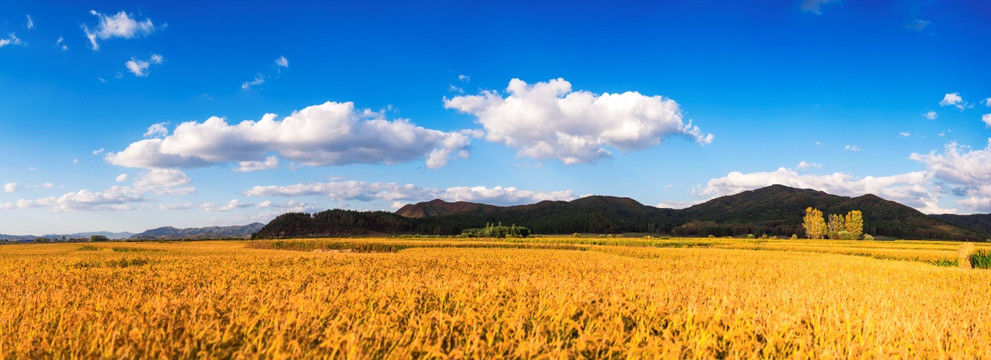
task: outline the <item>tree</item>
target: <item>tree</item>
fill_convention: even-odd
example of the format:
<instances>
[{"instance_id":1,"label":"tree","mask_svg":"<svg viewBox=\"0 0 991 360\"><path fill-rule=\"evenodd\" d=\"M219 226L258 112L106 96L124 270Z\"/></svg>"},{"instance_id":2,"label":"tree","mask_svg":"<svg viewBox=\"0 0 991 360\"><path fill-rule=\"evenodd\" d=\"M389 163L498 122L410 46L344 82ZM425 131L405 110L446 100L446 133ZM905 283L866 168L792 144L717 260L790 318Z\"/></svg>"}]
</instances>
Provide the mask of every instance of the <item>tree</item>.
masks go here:
<instances>
[{"instance_id":1,"label":"tree","mask_svg":"<svg viewBox=\"0 0 991 360\"><path fill-rule=\"evenodd\" d=\"M851 236L855 239L859 239L863 233L863 221L862 212L858 210L855 210L848 212L845 218L845 225L846 231L850 232Z\"/></svg>"},{"instance_id":2,"label":"tree","mask_svg":"<svg viewBox=\"0 0 991 360\"><path fill-rule=\"evenodd\" d=\"M826 224L821 211L810 207L806 209L806 214L803 221L803 225L807 237L811 239L822 239L826 232Z\"/></svg>"},{"instance_id":3,"label":"tree","mask_svg":"<svg viewBox=\"0 0 991 360\"><path fill-rule=\"evenodd\" d=\"M827 234L829 238L838 238L838 233L845 230L845 223L843 215L834 214L830 214L828 217L827 230Z\"/></svg>"},{"instance_id":4,"label":"tree","mask_svg":"<svg viewBox=\"0 0 991 360\"><path fill-rule=\"evenodd\" d=\"M101 235L93 235L90 237L90 241L95 242L104 242L109 241L108 237Z\"/></svg>"}]
</instances>

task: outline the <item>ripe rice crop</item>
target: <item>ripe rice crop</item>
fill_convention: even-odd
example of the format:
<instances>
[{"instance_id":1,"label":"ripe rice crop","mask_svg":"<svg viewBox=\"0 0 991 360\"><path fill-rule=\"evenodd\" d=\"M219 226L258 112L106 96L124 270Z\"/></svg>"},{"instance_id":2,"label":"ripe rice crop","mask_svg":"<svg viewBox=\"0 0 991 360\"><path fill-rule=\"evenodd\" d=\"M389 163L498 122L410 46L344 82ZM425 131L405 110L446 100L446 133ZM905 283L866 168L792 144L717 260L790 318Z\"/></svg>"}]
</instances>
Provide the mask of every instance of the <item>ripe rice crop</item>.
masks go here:
<instances>
[{"instance_id":1,"label":"ripe rice crop","mask_svg":"<svg viewBox=\"0 0 991 360\"><path fill-rule=\"evenodd\" d=\"M925 258L892 260L845 255L841 251L914 251L954 252L960 243L928 244L912 242L875 244L790 241L769 241L757 252L753 241L716 239L708 246L678 247L649 242L581 244L558 239L537 239L532 243L493 240L320 239L309 240L241 242L128 243L126 253L112 251L118 244L49 244L0 246L0 358L201 358L261 357L294 358L599 358L608 357L797 358L906 357L933 358L991 358L991 271L932 266ZM709 240L671 239L699 245ZM343 251L363 247L388 251Z\"/></svg>"}]
</instances>

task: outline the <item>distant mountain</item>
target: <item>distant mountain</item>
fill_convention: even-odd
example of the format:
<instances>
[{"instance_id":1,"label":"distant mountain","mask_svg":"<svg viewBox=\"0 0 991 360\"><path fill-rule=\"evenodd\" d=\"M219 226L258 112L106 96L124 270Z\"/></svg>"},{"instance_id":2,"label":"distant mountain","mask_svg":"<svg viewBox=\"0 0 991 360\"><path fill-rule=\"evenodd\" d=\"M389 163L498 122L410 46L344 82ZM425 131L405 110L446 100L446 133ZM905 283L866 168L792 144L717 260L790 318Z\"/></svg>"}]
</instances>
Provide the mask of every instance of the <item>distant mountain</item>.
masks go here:
<instances>
[{"instance_id":1,"label":"distant mountain","mask_svg":"<svg viewBox=\"0 0 991 360\"><path fill-rule=\"evenodd\" d=\"M986 238L991 238L991 214L956 215L954 214L942 214L938 215L929 215L930 217L964 228L979 232Z\"/></svg>"},{"instance_id":2,"label":"distant mountain","mask_svg":"<svg viewBox=\"0 0 991 360\"><path fill-rule=\"evenodd\" d=\"M100 235L105 236L109 239L127 239L134 235L134 233L128 232L116 232L99 231L95 232L84 232L68 234L47 234L40 237L51 239L59 239L63 237L68 238L89 238L94 235Z\"/></svg>"},{"instance_id":3,"label":"distant mountain","mask_svg":"<svg viewBox=\"0 0 991 360\"><path fill-rule=\"evenodd\" d=\"M0 234L0 240L32 240L40 238L59 240L63 238L68 239L77 238L89 238L93 235L103 235L110 239L129 239L134 233L126 232L114 232L100 231L98 232L86 232L66 234L46 234L41 236L31 235L12 235Z\"/></svg>"},{"instance_id":4,"label":"distant mountain","mask_svg":"<svg viewBox=\"0 0 991 360\"><path fill-rule=\"evenodd\" d=\"M131 240L164 240L187 239L215 239L238 238L248 238L266 225L259 223L253 223L247 225L218 227L218 226L199 228L189 228L179 229L172 227L164 227L148 230L130 237Z\"/></svg>"},{"instance_id":5,"label":"distant mountain","mask_svg":"<svg viewBox=\"0 0 991 360\"><path fill-rule=\"evenodd\" d=\"M314 236L345 236L379 234L425 234L446 235L459 234L463 229L482 227L489 223L515 224L528 227L536 234L613 233L633 232L683 235L688 236L737 236L749 234L786 236L804 234L801 224L805 208L813 206L828 214L838 214L860 209L864 214L865 232L874 235L919 239L976 240L984 239L982 232L968 229L927 216L912 208L871 195L852 198L833 195L819 191L775 185L769 187L718 198L681 210L654 208L628 198L604 196L591 196L571 201L544 201L534 204L504 207L466 202L448 202L437 200L404 206L395 213L330 210L314 214L291 213L279 216L255 234L254 238L268 238Z\"/></svg>"}]
</instances>

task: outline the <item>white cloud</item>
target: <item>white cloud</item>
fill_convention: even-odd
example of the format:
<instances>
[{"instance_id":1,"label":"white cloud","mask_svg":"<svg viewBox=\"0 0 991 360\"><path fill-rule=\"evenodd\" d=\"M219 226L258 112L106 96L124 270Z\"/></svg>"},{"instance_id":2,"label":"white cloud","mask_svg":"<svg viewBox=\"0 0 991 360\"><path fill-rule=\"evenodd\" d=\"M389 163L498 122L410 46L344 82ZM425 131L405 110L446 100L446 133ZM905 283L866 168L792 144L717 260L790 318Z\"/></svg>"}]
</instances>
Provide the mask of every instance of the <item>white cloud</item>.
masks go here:
<instances>
[{"instance_id":1,"label":"white cloud","mask_svg":"<svg viewBox=\"0 0 991 360\"><path fill-rule=\"evenodd\" d=\"M54 186L54 184L50 182L46 182L41 185L41 187L46 188L53 188Z\"/></svg>"},{"instance_id":2,"label":"white cloud","mask_svg":"<svg viewBox=\"0 0 991 360\"><path fill-rule=\"evenodd\" d=\"M106 150L103 148L99 148L101 149L94 150L92 151L92 155L97 155L102 153Z\"/></svg>"},{"instance_id":3,"label":"white cloud","mask_svg":"<svg viewBox=\"0 0 991 360\"><path fill-rule=\"evenodd\" d=\"M244 161L238 162L239 167L235 169L235 171L242 172L250 172L264 170L269 170L277 168L279 163L277 157L273 156L269 156L263 161Z\"/></svg>"},{"instance_id":4,"label":"white cloud","mask_svg":"<svg viewBox=\"0 0 991 360\"><path fill-rule=\"evenodd\" d=\"M673 184L669 184L663 187L665 188L663 189L667 190L671 189L676 185L672 183Z\"/></svg>"},{"instance_id":5,"label":"white cloud","mask_svg":"<svg viewBox=\"0 0 991 360\"><path fill-rule=\"evenodd\" d=\"M954 209L943 209L938 206L939 196L939 189L932 186L932 173L921 171L882 177L867 176L859 179L845 173L835 173L828 175L799 174L791 169L780 168L773 172L762 172L748 173L732 172L724 177L711 179L704 188L700 186L693 190L696 196L711 197L730 195L771 185L778 184L798 188L814 189L838 195L853 196L872 194L908 205L926 213L953 213Z\"/></svg>"},{"instance_id":6,"label":"white cloud","mask_svg":"<svg viewBox=\"0 0 991 360\"><path fill-rule=\"evenodd\" d=\"M222 206L218 207L213 203L204 203L203 207L205 211L220 211L224 212L244 208L250 207L254 206L254 204L242 202L236 199L233 199L226 204Z\"/></svg>"},{"instance_id":7,"label":"white cloud","mask_svg":"<svg viewBox=\"0 0 991 360\"><path fill-rule=\"evenodd\" d=\"M806 161L803 160L796 166L800 169L806 169L811 167L820 168L822 167L822 164L818 163L810 163Z\"/></svg>"},{"instance_id":8,"label":"white cloud","mask_svg":"<svg viewBox=\"0 0 991 360\"><path fill-rule=\"evenodd\" d=\"M34 28L35 25L31 16L30 15L26 15L26 21L25 26L27 29L31 29Z\"/></svg>"},{"instance_id":9,"label":"white cloud","mask_svg":"<svg viewBox=\"0 0 991 360\"><path fill-rule=\"evenodd\" d=\"M11 193L11 192L15 192L21 189L22 188L18 183L14 182L8 182L3 186L4 192Z\"/></svg>"},{"instance_id":10,"label":"white cloud","mask_svg":"<svg viewBox=\"0 0 991 360\"><path fill-rule=\"evenodd\" d=\"M556 158L566 164L589 163L612 155L607 148L615 148L626 151L639 150L657 145L666 137L679 134L687 136L700 144L710 144L713 135L703 134L699 128L683 122L681 110L675 101L658 96L646 96L636 92L594 94L587 91L573 91L570 83L561 78L531 85L514 78L509 83L507 90L509 94L505 99L496 91L484 91L481 95L459 96L444 100L445 107L476 116L480 124L485 128L485 140L502 143L518 150L518 155L538 159Z\"/></svg>"},{"instance_id":11,"label":"white cloud","mask_svg":"<svg viewBox=\"0 0 991 360\"><path fill-rule=\"evenodd\" d=\"M125 182L129 179L129 175L127 174L119 174L115 179L116 182Z\"/></svg>"},{"instance_id":12,"label":"white cloud","mask_svg":"<svg viewBox=\"0 0 991 360\"><path fill-rule=\"evenodd\" d=\"M956 201L956 204L962 206L971 210L984 213L991 212L991 197L981 196L972 196Z\"/></svg>"},{"instance_id":13,"label":"white cloud","mask_svg":"<svg viewBox=\"0 0 991 360\"><path fill-rule=\"evenodd\" d=\"M0 48L10 45L22 45L21 41L14 33L10 33L7 38L0 38Z\"/></svg>"},{"instance_id":14,"label":"white cloud","mask_svg":"<svg viewBox=\"0 0 991 360\"><path fill-rule=\"evenodd\" d=\"M466 82L470 82L470 75L460 74L458 76L459 81Z\"/></svg>"},{"instance_id":15,"label":"white cloud","mask_svg":"<svg viewBox=\"0 0 991 360\"><path fill-rule=\"evenodd\" d=\"M80 211L125 211L134 209L129 203L146 201L143 197L128 187L114 186L107 190L102 192L92 192L85 189L75 192L67 193L58 198L53 205L53 212L61 212L73 210Z\"/></svg>"},{"instance_id":16,"label":"white cloud","mask_svg":"<svg viewBox=\"0 0 991 360\"><path fill-rule=\"evenodd\" d=\"M265 201L260 202L256 207L260 209L267 208L272 206L273 202L269 200L265 200Z\"/></svg>"},{"instance_id":17,"label":"white cloud","mask_svg":"<svg viewBox=\"0 0 991 360\"><path fill-rule=\"evenodd\" d=\"M184 210L193 209L198 207L197 205L191 202L186 202L182 203L171 203L161 204L156 207L160 210Z\"/></svg>"},{"instance_id":18,"label":"white cloud","mask_svg":"<svg viewBox=\"0 0 991 360\"><path fill-rule=\"evenodd\" d=\"M119 38L130 39L138 36L150 34L155 31L155 27L151 19L147 18L141 21L137 21L133 16L121 11L113 15L107 15L91 9L90 14L98 17L100 22L95 29L89 29L91 28L83 23L82 27L87 38L90 40L93 50L99 50L98 40L104 40L112 38Z\"/></svg>"},{"instance_id":19,"label":"white cloud","mask_svg":"<svg viewBox=\"0 0 991 360\"><path fill-rule=\"evenodd\" d=\"M281 56L275 60L275 63L278 67L287 68L289 67L289 63L288 60L285 56Z\"/></svg>"},{"instance_id":20,"label":"white cloud","mask_svg":"<svg viewBox=\"0 0 991 360\"><path fill-rule=\"evenodd\" d=\"M945 94L943 100L940 101L939 106L954 106L963 111L968 105L968 103L962 99L962 97L956 92L950 93Z\"/></svg>"},{"instance_id":21,"label":"white cloud","mask_svg":"<svg viewBox=\"0 0 991 360\"><path fill-rule=\"evenodd\" d=\"M923 114L923 116L930 120L936 120L938 117L938 113L935 111L928 111L927 113Z\"/></svg>"},{"instance_id":22,"label":"white cloud","mask_svg":"<svg viewBox=\"0 0 991 360\"><path fill-rule=\"evenodd\" d=\"M912 135L908 132L901 132L900 131L899 136L904 137L908 137Z\"/></svg>"},{"instance_id":23,"label":"white cloud","mask_svg":"<svg viewBox=\"0 0 991 360\"><path fill-rule=\"evenodd\" d=\"M948 183L957 195L966 196L982 195L991 197L991 139L988 139L988 146L982 150L973 150L967 146L962 146L955 142L945 145L943 153L937 154L934 150L928 154L912 153L909 158L925 164L928 170L932 172L936 178Z\"/></svg>"},{"instance_id":24,"label":"white cloud","mask_svg":"<svg viewBox=\"0 0 991 360\"><path fill-rule=\"evenodd\" d=\"M844 150L849 151L853 151L855 152L860 151L863 149L857 145L846 145L844 148Z\"/></svg>"},{"instance_id":25,"label":"white cloud","mask_svg":"<svg viewBox=\"0 0 991 360\"><path fill-rule=\"evenodd\" d=\"M437 198L449 201L468 201L502 205L528 204L546 200L570 200L576 198L572 190L544 192L497 186L491 188L483 186L466 187L468 186L450 187L445 189L425 188L410 184L385 183L381 182L371 183L356 181L333 181L324 183L311 183L280 186L256 186L244 193L248 197L268 197L277 196L292 197L321 195L335 201L346 201L350 200L365 201L379 200L388 201L423 201Z\"/></svg>"},{"instance_id":26,"label":"white cloud","mask_svg":"<svg viewBox=\"0 0 991 360\"><path fill-rule=\"evenodd\" d=\"M987 107L991 107L991 98L986 98L983 103Z\"/></svg>"},{"instance_id":27,"label":"white cloud","mask_svg":"<svg viewBox=\"0 0 991 360\"><path fill-rule=\"evenodd\" d=\"M177 169L151 169L134 180L133 185L137 192L153 192L157 194L187 195L195 191L194 187L188 186L193 182L185 173Z\"/></svg>"},{"instance_id":28,"label":"white cloud","mask_svg":"<svg viewBox=\"0 0 991 360\"><path fill-rule=\"evenodd\" d=\"M57 199L54 197L48 197L46 198L38 199L34 200L22 199L12 202L0 203L0 210L22 209L31 208L50 206L56 203Z\"/></svg>"},{"instance_id":29,"label":"white cloud","mask_svg":"<svg viewBox=\"0 0 991 360\"><path fill-rule=\"evenodd\" d=\"M986 124L986 128L991 128L991 114L985 114L983 115L982 116L982 121Z\"/></svg>"},{"instance_id":30,"label":"white cloud","mask_svg":"<svg viewBox=\"0 0 991 360\"><path fill-rule=\"evenodd\" d=\"M395 164L426 156L426 167L435 168L444 167L451 158L467 158L471 132L446 132L419 127L405 119L387 120L383 113L355 109L353 103L327 102L323 104L308 107L278 121L275 114L265 114L261 120L229 124L222 118L212 117L203 122L186 122L181 124L168 136L134 142L123 151L107 154L106 161L119 166L145 168L184 168L232 162L262 161L267 154L274 153L281 158L312 166L344 165L358 163L376 163Z\"/></svg>"},{"instance_id":31,"label":"white cloud","mask_svg":"<svg viewBox=\"0 0 991 360\"><path fill-rule=\"evenodd\" d=\"M147 70L151 64L161 64L163 61L163 57L158 54L152 54L149 60L143 60L132 57L131 60L127 61L125 65L129 71L138 77L145 77L148 75Z\"/></svg>"},{"instance_id":32,"label":"white cloud","mask_svg":"<svg viewBox=\"0 0 991 360\"><path fill-rule=\"evenodd\" d=\"M152 137L164 137L168 135L168 130L166 126L169 122L163 122L161 123L157 123L149 126L143 136L147 138Z\"/></svg>"},{"instance_id":33,"label":"white cloud","mask_svg":"<svg viewBox=\"0 0 991 360\"><path fill-rule=\"evenodd\" d=\"M825 4L836 1L834 0L803 0L800 9L805 12L813 13L818 15L821 14L820 7Z\"/></svg>"},{"instance_id":34,"label":"white cloud","mask_svg":"<svg viewBox=\"0 0 991 360\"><path fill-rule=\"evenodd\" d=\"M243 90L247 90L254 86L260 85L264 83L265 82L265 78L260 74L256 74L255 78L253 80L242 83L241 87Z\"/></svg>"},{"instance_id":35,"label":"white cloud","mask_svg":"<svg viewBox=\"0 0 991 360\"><path fill-rule=\"evenodd\" d=\"M72 160L73 165L74 164L78 164L79 161L78 158L76 158Z\"/></svg>"},{"instance_id":36,"label":"white cloud","mask_svg":"<svg viewBox=\"0 0 991 360\"><path fill-rule=\"evenodd\" d=\"M59 48L64 51L67 50L68 50L68 46L64 43L64 37L60 35L55 45L58 49Z\"/></svg>"}]
</instances>

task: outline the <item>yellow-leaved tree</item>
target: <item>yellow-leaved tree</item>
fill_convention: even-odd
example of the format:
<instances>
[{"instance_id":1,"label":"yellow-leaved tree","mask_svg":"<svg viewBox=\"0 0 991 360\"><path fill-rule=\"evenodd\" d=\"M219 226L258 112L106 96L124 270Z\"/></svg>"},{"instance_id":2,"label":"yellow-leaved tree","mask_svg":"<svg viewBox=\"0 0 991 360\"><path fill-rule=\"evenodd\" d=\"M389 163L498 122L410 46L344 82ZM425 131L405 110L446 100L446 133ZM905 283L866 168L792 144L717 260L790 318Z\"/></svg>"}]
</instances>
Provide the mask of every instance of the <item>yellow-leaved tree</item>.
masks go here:
<instances>
[{"instance_id":1,"label":"yellow-leaved tree","mask_svg":"<svg viewBox=\"0 0 991 360\"><path fill-rule=\"evenodd\" d=\"M808 206L803 222L803 226L807 237L811 239L822 239L825 234L827 229L825 220L821 211Z\"/></svg>"},{"instance_id":2,"label":"yellow-leaved tree","mask_svg":"<svg viewBox=\"0 0 991 360\"><path fill-rule=\"evenodd\" d=\"M845 227L847 231L851 234L854 239L860 239L863 233L863 221L862 212L858 210L854 210L847 213L845 217Z\"/></svg>"}]
</instances>

